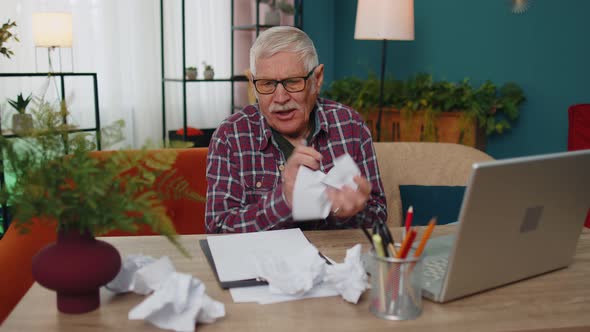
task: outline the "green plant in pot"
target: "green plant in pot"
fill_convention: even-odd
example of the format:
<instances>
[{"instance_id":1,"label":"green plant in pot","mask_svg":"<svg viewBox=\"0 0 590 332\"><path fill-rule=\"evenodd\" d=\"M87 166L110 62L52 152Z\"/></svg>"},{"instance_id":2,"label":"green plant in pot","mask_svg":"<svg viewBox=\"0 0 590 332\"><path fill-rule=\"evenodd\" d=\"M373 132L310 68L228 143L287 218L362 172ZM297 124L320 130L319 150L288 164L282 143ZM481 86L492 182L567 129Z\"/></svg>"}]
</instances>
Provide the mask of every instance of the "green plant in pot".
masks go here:
<instances>
[{"instance_id":1,"label":"green plant in pot","mask_svg":"<svg viewBox=\"0 0 590 332\"><path fill-rule=\"evenodd\" d=\"M457 118L458 129L453 129L453 136L458 139L444 141L472 145L482 148L485 144L485 135L503 134L519 117L519 108L525 99L522 89L514 83L507 83L498 88L494 83L487 81L475 88L467 78L459 82L441 81L434 81L431 74L421 73L404 80L387 79L384 84L384 108L385 120L399 121L400 140L439 141L448 131L443 126L449 125L448 119ZM366 80L353 77L333 81L330 87L324 92L324 96L351 106L363 115L372 129L374 137L379 107L379 80L371 73ZM391 127L391 123L383 121L381 129ZM400 121L389 114L397 111ZM397 136L392 139L397 140Z\"/></svg>"},{"instance_id":2,"label":"green plant in pot","mask_svg":"<svg viewBox=\"0 0 590 332\"><path fill-rule=\"evenodd\" d=\"M197 68L193 66L189 67L188 66L185 70L185 79L190 80L196 80L197 76Z\"/></svg>"},{"instance_id":3,"label":"green plant in pot","mask_svg":"<svg viewBox=\"0 0 590 332\"><path fill-rule=\"evenodd\" d=\"M31 114L26 114L26 109L31 100L32 96L30 95L26 98L24 98L22 93L20 93L15 100L8 99L8 103L18 112L12 116L12 131L17 134L24 133L31 130L33 126L33 119Z\"/></svg>"},{"instance_id":4,"label":"green plant in pot","mask_svg":"<svg viewBox=\"0 0 590 332\"><path fill-rule=\"evenodd\" d=\"M184 254L189 255L178 241L173 223L167 213L163 200L184 198L199 201L203 200L173 168L177 153L174 149L158 150L158 154L145 150L96 152L92 137L87 133L71 133L69 126L62 123L62 119L69 114L64 103L58 109L41 101L32 111L36 127L26 134L12 138L0 137L0 146L3 156L2 171L15 173L16 182L9 187L4 186L0 192L0 200L12 206L13 221L11 226L26 234L34 223L44 223L54 226L58 235L55 243L51 244L38 253L33 260L33 276L40 284L57 292L57 304L60 311L68 313L79 313L91 311L99 306L99 287L113 279L120 269L121 259L116 249L109 244L94 237L114 230L135 231L142 226L147 226L157 233L164 235ZM121 137L122 122L118 122L102 130L105 140Z\"/></svg>"},{"instance_id":5,"label":"green plant in pot","mask_svg":"<svg viewBox=\"0 0 590 332\"><path fill-rule=\"evenodd\" d=\"M203 62L204 69L203 76L204 74L204 79L208 80L212 80L214 77L214 71L213 67L205 62Z\"/></svg>"}]
</instances>

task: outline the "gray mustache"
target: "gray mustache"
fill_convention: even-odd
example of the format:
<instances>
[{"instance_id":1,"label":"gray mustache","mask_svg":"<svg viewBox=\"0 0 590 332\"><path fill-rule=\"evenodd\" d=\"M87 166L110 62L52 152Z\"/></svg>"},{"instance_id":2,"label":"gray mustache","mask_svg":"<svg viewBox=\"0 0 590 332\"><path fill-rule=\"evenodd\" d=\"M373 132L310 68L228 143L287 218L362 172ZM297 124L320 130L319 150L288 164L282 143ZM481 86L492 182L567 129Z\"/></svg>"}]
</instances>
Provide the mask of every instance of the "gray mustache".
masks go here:
<instances>
[{"instance_id":1,"label":"gray mustache","mask_svg":"<svg viewBox=\"0 0 590 332\"><path fill-rule=\"evenodd\" d=\"M271 113L272 112L285 111L287 110L294 109L298 108L298 105L294 103L287 103L289 104L279 105L271 105L269 109Z\"/></svg>"}]
</instances>

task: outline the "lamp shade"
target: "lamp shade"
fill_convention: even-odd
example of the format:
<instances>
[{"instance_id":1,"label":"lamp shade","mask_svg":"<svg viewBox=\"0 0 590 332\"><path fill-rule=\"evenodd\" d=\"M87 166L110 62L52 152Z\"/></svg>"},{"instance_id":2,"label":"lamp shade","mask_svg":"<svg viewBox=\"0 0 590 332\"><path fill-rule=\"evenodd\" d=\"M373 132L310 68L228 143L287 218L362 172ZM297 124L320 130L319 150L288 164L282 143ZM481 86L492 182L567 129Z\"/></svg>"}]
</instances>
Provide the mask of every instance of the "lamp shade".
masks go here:
<instances>
[{"instance_id":1,"label":"lamp shade","mask_svg":"<svg viewBox=\"0 0 590 332\"><path fill-rule=\"evenodd\" d=\"M413 0L358 0L354 39L364 40L414 40L414 4Z\"/></svg>"},{"instance_id":2,"label":"lamp shade","mask_svg":"<svg viewBox=\"0 0 590 332\"><path fill-rule=\"evenodd\" d=\"M33 13L32 19L34 42L37 47L71 47L73 38L72 35L72 17L71 13L63 13L53 12L51 13Z\"/></svg>"}]
</instances>

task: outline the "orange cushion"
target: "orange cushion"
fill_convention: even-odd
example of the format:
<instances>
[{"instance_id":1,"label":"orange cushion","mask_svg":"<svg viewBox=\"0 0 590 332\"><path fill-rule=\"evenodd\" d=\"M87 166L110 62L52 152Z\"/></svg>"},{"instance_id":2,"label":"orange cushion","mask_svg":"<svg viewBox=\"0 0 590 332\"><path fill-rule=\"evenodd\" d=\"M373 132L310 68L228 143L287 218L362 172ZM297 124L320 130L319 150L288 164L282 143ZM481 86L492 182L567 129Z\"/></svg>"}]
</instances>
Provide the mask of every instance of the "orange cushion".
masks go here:
<instances>
[{"instance_id":1,"label":"orange cushion","mask_svg":"<svg viewBox=\"0 0 590 332\"><path fill-rule=\"evenodd\" d=\"M184 199L179 200L168 200L164 202L167 208L167 212L173 221L178 234L202 234L206 233L204 221L205 217L205 203ZM190 187L204 198L206 197L207 184L206 177L207 148L191 148L189 149L177 149L178 153L177 159L174 166L177 170L178 174L183 176L187 181ZM103 236L155 235L148 226L142 225L136 233L131 233L119 231L111 231ZM107 150L98 154L109 153ZM154 154L159 150L153 150Z\"/></svg>"}]
</instances>

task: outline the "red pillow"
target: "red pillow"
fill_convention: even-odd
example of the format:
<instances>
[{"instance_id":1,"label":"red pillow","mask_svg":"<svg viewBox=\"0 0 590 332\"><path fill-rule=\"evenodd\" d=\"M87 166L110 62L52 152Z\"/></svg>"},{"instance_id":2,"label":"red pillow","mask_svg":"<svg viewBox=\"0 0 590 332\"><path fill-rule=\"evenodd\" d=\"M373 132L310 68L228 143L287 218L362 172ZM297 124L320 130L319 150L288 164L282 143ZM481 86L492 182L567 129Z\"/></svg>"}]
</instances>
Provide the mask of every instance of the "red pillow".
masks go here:
<instances>
[{"instance_id":1,"label":"red pillow","mask_svg":"<svg viewBox=\"0 0 590 332\"><path fill-rule=\"evenodd\" d=\"M203 135L203 132L199 129L192 127L187 127L187 136L199 136ZM180 128L182 129L178 129L176 132L177 135L184 135L184 128Z\"/></svg>"}]
</instances>

